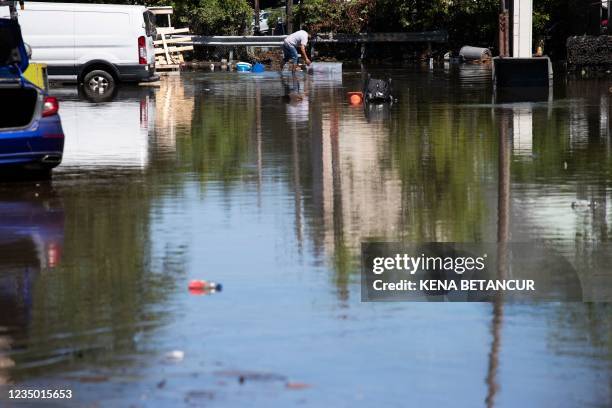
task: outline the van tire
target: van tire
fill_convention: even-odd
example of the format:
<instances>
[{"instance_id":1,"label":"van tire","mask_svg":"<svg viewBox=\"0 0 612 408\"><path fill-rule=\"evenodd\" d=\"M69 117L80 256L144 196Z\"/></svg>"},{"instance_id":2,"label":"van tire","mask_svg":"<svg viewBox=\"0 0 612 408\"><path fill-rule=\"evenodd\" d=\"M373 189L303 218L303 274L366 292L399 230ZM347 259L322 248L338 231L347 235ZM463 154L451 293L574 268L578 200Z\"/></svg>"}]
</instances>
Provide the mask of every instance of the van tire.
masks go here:
<instances>
[{"instance_id":1,"label":"van tire","mask_svg":"<svg viewBox=\"0 0 612 408\"><path fill-rule=\"evenodd\" d=\"M83 78L83 84L85 88L92 93L100 95L113 94L116 86L116 81L114 77L109 72L102 70L97 69L90 72L86 74Z\"/></svg>"}]
</instances>

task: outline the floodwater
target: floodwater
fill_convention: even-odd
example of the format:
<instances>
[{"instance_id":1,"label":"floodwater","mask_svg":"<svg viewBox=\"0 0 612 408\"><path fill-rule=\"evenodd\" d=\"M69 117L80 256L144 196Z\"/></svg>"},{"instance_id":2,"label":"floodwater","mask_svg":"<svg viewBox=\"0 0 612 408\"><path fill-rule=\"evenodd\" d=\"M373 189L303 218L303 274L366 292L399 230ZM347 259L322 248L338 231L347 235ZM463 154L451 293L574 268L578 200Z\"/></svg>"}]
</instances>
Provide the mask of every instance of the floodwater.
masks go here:
<instances>
[{"instance_id":1,"label":"floodwater","mask_svg":"<svg viewBox=\"0 0 612 408\"><path fill-rule=\"evenodd\" d=\"M276 74L190 73L165 79L159 89L125 87L110 101L91 101L71 88L56 88L66 135L66 157L49 183L0 183L0 382L19 388L72 389L74 406L127 407L190 406L305 406L608 407L612 405L612 315L609 303L612 253L606 250L610 235L612 164L611 99L610 82L561 80L539 101L511 102L493 96L488 67L468 66L453 69L414 67L371 73L393 77L397 102L390 107L349 107L345 92L361 89L362 72L348 70L341 76L281 78ZM565 257L577 273L586 302L464 303L362 303L360 285L360 243L367 240L419 242L496 242L502 233L509 241L542 243ZM190 279L205 279L223 283L224 291L203 297L188 292ZM0 405L24 406L5 399L8 386L0 389ZM44 406L66 406L67 402L56 400Z\"/></svg>"}]
</instances>

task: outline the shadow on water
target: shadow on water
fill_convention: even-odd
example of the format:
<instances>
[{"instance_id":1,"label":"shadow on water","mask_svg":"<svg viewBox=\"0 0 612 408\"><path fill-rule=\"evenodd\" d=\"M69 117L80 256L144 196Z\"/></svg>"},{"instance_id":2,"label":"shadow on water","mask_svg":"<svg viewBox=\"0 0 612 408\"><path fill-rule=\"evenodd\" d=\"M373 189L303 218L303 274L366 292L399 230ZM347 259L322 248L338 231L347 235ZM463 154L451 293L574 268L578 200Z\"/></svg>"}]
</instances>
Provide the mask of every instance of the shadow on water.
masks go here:
<instances>
[{"instance_id":1,"label":"shadow on water","mask_svg":"<svg viewBox=\"0 0 612 408\"><path fill-rule=\"evenodd\" d=\"M0 220L0 288L3 292L0 316L0 381L31 385L59 379L83 387L80 401L180 403L200 396L234 405L292 404L300 398L319 406L391 404L408 400L419 406L443 402L430 388L442 376L454 377L447 390L459 406L525 405L544 400L562 405L595 405L609 400L609 386L599 380L610 377L609 306L595 303L507 304L501 298L490 305L364 304L359 301L360 246L363 241L434 242L500 242L502 255L505 242L539 242L557 252L578 276L584 300L604 299L608 292L611 151L610 98L599 82L556 84L553 97L536 101L493 101L487 66L436 66L377 71L393 78L396 103L370 111L349 106L345 93L361 89L364 72L347 72L339 77L327 77L190 73L164 80L159 89L124 88L110 101L91 101L71 89L57 88L66 137L66 157L51 182L38 187L27 183L13 190L0 184L0 208L9 209L15 221ZM228 289L215 297L190 297L185 289L188 279L217 279ZM294 377L314 386L299 397L277 384ZM499 275L536 272L509 269L505 261L519 256L510 252L500 258ZM185 350L185 361L168 364L163 357L169 350ZM376 377L364 383L364 366Z\"/></svg>"}]
</instances>

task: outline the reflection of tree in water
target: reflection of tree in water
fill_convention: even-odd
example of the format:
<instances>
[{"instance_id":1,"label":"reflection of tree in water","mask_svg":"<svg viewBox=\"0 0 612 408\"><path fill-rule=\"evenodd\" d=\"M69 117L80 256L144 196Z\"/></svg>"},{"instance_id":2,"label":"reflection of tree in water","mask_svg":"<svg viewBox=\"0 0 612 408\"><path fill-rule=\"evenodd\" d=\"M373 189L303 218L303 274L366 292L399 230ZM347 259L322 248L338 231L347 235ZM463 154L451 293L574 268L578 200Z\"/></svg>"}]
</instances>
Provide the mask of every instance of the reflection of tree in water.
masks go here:
<instances>
[{"instance_id":1,"label":"reflection of tree in water","mask_svg":"<svg viewBox=\"0 0 612 408\"><path fill-rule=\"evenodd\" d=\"M254 124L255 112L255 105L252 100L244 99L245 95L254 100L255 88L256 84L249 84L240 90L244 94L239 96L233 94L211 95L206 94L196 98L191 133L186 137L177 139L177 148L180 162L189 166L187 170L195 172L200 181L222 181L226 183L239 179L245 172L244 166L249 158L250 134Z\"/></svg>"},{"instance_id":2,"label":"reflection of tree in water","mask_svg":"<svg viewBox=\"0 0 612 408\"><path fill-rule=\"evenodd\" d=\"M552 112L553 118L537 131L543 136L534 142L534 152L542 159L533 164L512 165L520 168L522 174L529 174L540 183L556 183L560 177L575 184L576 199L596 204L592 207L578 208L574 211L577 220L573 236L574 262L583 280L587 281L593 293L586 293L599 298L612 299L609 288L610 277L608 273L612 255L609 239L611 231L607 220L612 214L608 198L610 182L612 178L612 142L611 99L604 80L572 81L567 84L566 97L575 102ZM612 310L609 303L563 303L551 307L547 314L550 324L549 345L556 353L573 356L583 353L595 354L600 361L608 361L608 374L612 376ZM557 169L564 168L560 176Z\"/></svg>"},{"instance_id":3,"label":"reflection of tree in water","mask_svg":"<svg viewBox=\"0 0 612 408\"><path fill-rule=\"evenodd\" d=\"M610 227L608 221L612 213L608 198L609 186L612 175L612 135L610 117L610 99L603 81L597 80L569 81L563 90L567 99L551 105L541 106L535 105L533 109L533 155L526 160L522 158L513 158L512 168L513 182L536 186L517 195L520 217L523 221L522 229L538 230L537 234L549 240L551 236L555 237L553 245L561 250L575 266L587 288L585 298L608 296L601 290L609 279L604 272L612 259L609 248Z\"/></svg>"},{"instance_id":4,"label":"reflection of tree in water","mask_svg":"<svg viewBox=\"0 0 612 408\"><path fill-rule=\"evenodd\" d=\"M420 105L409 99L396 105L390 120L368 122L358 110L345 107L333 88L319 89L315 88L313 92L318 98L311 103L309 129L310 147L303 153L309 155L308 168L302 174L312 174L312 178L303 178L304 182L312 184L312 195L305 196L311 234L316 250L322 250L327 258L332 259L337 282L341 285L348 285L350 273L356 273L359 269L360 242L368 239L406 239L417 242L428 241L480 241L485 233L486 183L492 181L495 173L495 140L491 136L490 112L486 110L457 111L456 107ZM339 286L340 292L348 294L347 287Z\"/></svg>"},{"instance_id":5,"label":"reflection of tree in water","mask_svg":"<svg viewBox=\"0 0 612 408\"><path fill-rule=\"evenodd\" d=\"M390 134L394 161L398 167L403 189L403 211L405 219L405 238L412 241L437 241L478 242L485 238L484 225L487 205L485 193L487 184L495 173L495 144L489 110L463 109L453 106L419 106L416 100L400 104L400 111L391 124Z\"/></svg>"}]
</instances>

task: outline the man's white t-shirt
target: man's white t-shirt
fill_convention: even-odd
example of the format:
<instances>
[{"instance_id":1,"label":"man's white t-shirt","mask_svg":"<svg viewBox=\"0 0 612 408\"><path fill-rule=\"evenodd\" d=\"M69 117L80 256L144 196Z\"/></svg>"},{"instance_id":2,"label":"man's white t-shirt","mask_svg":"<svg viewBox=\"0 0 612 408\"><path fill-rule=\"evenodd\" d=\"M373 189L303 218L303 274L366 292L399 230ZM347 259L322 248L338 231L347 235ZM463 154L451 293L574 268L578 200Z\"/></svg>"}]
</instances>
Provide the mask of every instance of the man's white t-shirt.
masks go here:
<instances>
[{"instance_id":1,"label":"man's white t-shirt","mask_svg":"<svg viewBox=\"0 0 612 408\"><path fill-rule=\"evenodd\" d=\"M289 44L297 48L301 46L305 46L308 42L308 34L307 32L303 30L299 30L299 31L293 33L286 37L284 41Z\"/></svg>"}]
</instances>

